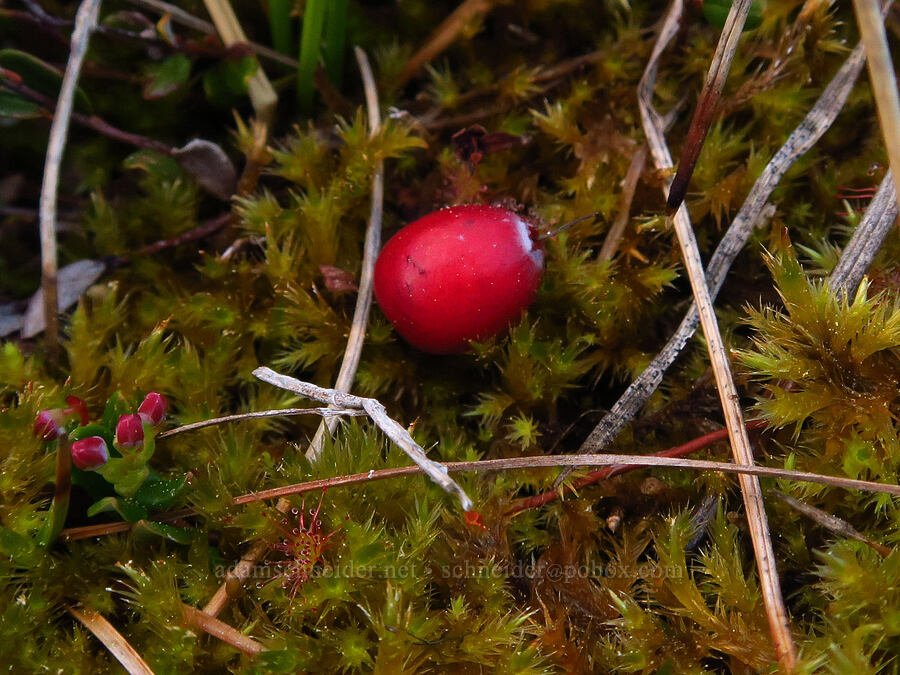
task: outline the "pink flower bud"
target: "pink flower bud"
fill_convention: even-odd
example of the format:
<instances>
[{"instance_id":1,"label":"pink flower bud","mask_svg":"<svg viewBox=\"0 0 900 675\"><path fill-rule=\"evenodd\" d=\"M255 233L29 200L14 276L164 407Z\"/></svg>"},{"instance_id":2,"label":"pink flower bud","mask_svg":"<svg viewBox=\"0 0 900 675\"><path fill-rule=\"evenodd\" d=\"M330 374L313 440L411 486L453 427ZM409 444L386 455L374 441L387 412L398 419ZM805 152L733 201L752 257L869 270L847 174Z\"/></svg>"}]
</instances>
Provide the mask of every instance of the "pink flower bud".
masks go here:
<instances>
[{"instance_id":1,"label":"pink flower bud","mask_svg":"<svg viewBox=\"0 0 900 675\"><path fill-rule=\"evenodd\" d=\"M167 410L167 401L161 394L154 392L149 392L138 409L138 414L143 421L153 426L159 425L164 418Z\"/></svg>"},{"instance_id":2,"label":"pink flower bud","mask_svg":"<svg viewBox=\"0 0 900 675\"><path fill-rule=\"evenodd\" d=\"M64 429L65 415L62 409L44 409L37 416L34 423L33 430L34 434L45 441L52 440L64 434Z\"/></svg>"},{"instance_id":3,"label":"pink flower bud","mask_svg":"<svg viewBox=\"0 0 900 675\"><path fill-rule=\"evenodd\" d=\"M73 464L78 468L87 471L94 470L102 466L108 461L109 457L108 449L104 440L98 436L92 436L73 442L71 446L71 451Z\"/></svg>"},{"instance_id":4,"label":"pink flower bud","mask_svg":"<svg viewBox=\"0 0 900 675\"><path fill-rule=\"evenodd\" d=\"M123 415L119 418L116 429L116 443L118 447L127 449L136 447L143 444L144 434L141 417L135 413L128 415Z\"/></svg>"}]
</instances>

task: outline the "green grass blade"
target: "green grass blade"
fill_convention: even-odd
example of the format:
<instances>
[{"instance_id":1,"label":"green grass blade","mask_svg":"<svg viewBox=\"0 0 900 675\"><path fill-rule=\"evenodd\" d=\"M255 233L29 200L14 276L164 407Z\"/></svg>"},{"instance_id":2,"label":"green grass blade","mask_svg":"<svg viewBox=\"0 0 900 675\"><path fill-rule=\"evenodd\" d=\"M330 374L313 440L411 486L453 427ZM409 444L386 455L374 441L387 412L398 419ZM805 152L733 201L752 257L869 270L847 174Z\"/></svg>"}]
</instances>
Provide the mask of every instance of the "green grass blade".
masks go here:
<instances>
[{"instance_id":1,"label":"green grass blade","mask_svg":"<svg viewBox=\"0 0 900 675\"><path fill-rule=\"evenodd\" d=\"M312 115L315 91L313 79L314 73L318 64L324 21L329 0L308 0L303 19L299 56L298 60L297 89L298 104L302 113L308 115Z\"/></svg>"},{"instance_id":2,"label":"green grass blade","mask_svg":"<svg viewBox=\"0 0 900 675\"><path fill-rule=\"evenodd\" d=\"M347 15L349 0L332 0L328 4L328 9L325 26L325 37L324 58L326 71L328 78L337 88L341 87L342 82L343 64L346 40Z\"/></svg>"},{"instance_id":3,"label":"green grass blade","mask_svg":"<svg viewBox=\"0 0 900 675\"><path fill-rule=\"evenodd\" d=\"M292 47L292 33L291 12L292 0L269 0L269 14L270 30L273 47L279 52L285 54L290 54Z\"/></svg>"}]
</instances>

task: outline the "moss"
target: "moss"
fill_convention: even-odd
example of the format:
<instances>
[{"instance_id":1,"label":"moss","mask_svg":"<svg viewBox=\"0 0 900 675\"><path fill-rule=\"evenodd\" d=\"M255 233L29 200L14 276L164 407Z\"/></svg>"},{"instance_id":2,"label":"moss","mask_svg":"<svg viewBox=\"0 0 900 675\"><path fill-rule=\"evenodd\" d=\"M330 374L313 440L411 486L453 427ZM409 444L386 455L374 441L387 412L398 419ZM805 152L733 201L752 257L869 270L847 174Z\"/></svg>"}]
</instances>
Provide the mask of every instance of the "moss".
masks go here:
<instances>
[{"instance_id":1,"label":"moss","mask_svg":"<svg viewBox=\"0 0 900 675\"><path fill-rule=\"evenodd\" d=\"M379 398L436 460L457 461L576 451L593 426L672 333L690 299L677 245L664 223L660 172L643 170L620 251L611 261L597 256L619 208L622 179L643 139L635 93L663 7L651 2L587 4L561 0L498 4L405 88L396 87L402 65L458 3L415 2L350 4L349 35L375 56L386 124L370 136L356 79L302 120L283 103L268 152L254 150L252 132L203 97L202 76L226 60L211 45L187 51L192 74L169 98L145 100L134 80L156 57L97 34L85 85L100 118L172 143L200 135L221 144L235 159L264 165L257 186L235 198L232 223L219 233L148 254L143 246L190 232L227 208L167 157L75 131L70 139L62 202L75 226L60 230L61 260L104 259L110 268L65 318L62 362L54 365L40 340L6 340L0 352L0 663L13 672L106 672L119 666L66 608L82 603L105 615L157 672L771 672L774 656L737 484L727 476L647 469L590 485L539 508L507 515L515 500L556 489L557 469L459 475L481 518L467 521L443 491L419 476L372 481L293 498L285 515L267 502L233 506L233 497L287 484L407 465L408 459L365 420L343 421L314 463L302 455L319 419L305 416L248 420L158 439L149 466L160 480L190 477L190 486L159 511L194 510L177 522L38 547L53 493L55 449L33 437L34 416L76 394L99 422L111 397L132 412L148 390L169 398L171 427L238 412L313 405L253 380L252 369L263 364L328 387L335 379L351 323L355 296L330 287L319 267L328 264L358 278L374 168L386 162L384 238L435 207L471 201L510 203L548 227L588 213L600 215L546 241L546 267L537 301L508 332L448 358L422 354L404 344L375 307L353 392ZM759 441L762 462L895 484L900 457L896 425L900 346L895 233L857 294L839 301L824 283L867 199L841 201L842 187L874 188L885 164L870 92L862 80L832 131L789 172L772 197L777 210L738 258L717 306L746 402L770 427ZM717 119L698 163L687 200L703 255L708 256L762 169L824 87L856 37L848 7L819 4L804 31L791 29L803 2L765 2L761 27L744 35ZM767 506L802 671L859 672L893 668L898 654L896 558L834 536L775 501ZM655 452L695 438L723 424L702 340L696 339L612 451ZM655 96L661 111L696 100L718 35L690 9L679 40L663 57ZM762 481L849 521L866 536L893 546L900 541L900 513L892 499L816 486ZM267 546L249 581L219 617L269 650L254 658L185 624L180 603L203 606L256 540ZM0 299L20 301L37 285L40 268L32 223L0 222ZM46 122L22 120L0 129L0 156L25 174L26 194L38 192ZM522 137L511 147L465 162L451 136L473 123ZM117 521L118 513L87 514L98 484L74 487L67 528ZM321 498L316 533L329 536L309 560L283 542L312 533L309 517ZM252 39L265 42L266 19L259 3L237 2L235 6ZM677 156L691 115L683 112L668 133ZM590 52L591 58L554 76L552 68ZM723 443L706 455L725 457Z\"/></svg>"}]
</instances>

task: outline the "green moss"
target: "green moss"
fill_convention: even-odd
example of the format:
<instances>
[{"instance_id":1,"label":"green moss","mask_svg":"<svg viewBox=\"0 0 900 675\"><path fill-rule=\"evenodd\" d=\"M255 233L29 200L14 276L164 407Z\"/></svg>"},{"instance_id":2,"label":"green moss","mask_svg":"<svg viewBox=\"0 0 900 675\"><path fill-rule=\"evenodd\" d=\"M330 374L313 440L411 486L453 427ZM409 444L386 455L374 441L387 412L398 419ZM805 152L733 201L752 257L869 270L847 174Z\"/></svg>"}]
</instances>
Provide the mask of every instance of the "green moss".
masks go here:
<instances>
[{"instance_id":1,"label":"green moss","mask_svg":"<svg viewBox=\"0 0 900 675\"><path fill-rule=\"evenodd\" d=\"M536 301L508 333L475 345L469 354L435 358L409 348L375 307L353 392L379 398L435 460L456 461L576 451L602 414L669 337L690 302L677 245L665 223L661 172L644 169L617 256L599 261L598 253L619 209L621 182L643 138L635 93L663 8L657 3L500 2L402 91L396 85L403 63L457 4L455 2L351 3L347 31L375 57L386 123L370 136L361 91L348 70L338 106L297 122L287 101L280 110L269 155L255 152L251 132L204 100L201 75L222 62L220 56L187 54L197 78L163 101L144 100L127 76L107 91L89 74L85 85L101 118L173 143L201 135L217 142L237 159L266 163L256 188L235 198L233 223L213 236L147 254L142 246L188 232L226 209L169 158L77 132L70 139L62 202L82 207L59 235L63 261L110 256L110 269L65 318L62 363L52 364L40 341L4 341L0 358L0 662L13 672L106 672L119 667L95 638L66 612L80 603L104 614L157 672L771 672L774 656L737 484L725 475L642 469L566 494L565 498L509 517L514 500L556 489L557 469L458 475L482 519L468 522L442 491L420 476L372 481L291 498L292 513L280 514L269 501L233 506L232 498L259 490L409 464L368 421L343 421L314 463L302 454L319 421L312 416L247 420L159 439L149 467L164 479L190 474L190 487L165 510L193 509L170 530L146 528L58 543L47 551L35 545L52 497L56 454L31 433L36 414L77 394L96 421L115 391L131 411L151 389L169 398L171 427L238 412L313 405L253 379L252 369L264 364L323 386L332 386L351 325L355 294L330 289L319 266L335 266L358 278L375 166L386 162L384 240L414 218L441 206L471 201L515 203L543 228L595 211L601 215L546 241L546 269ZM841 205L840 186L874 187L885 165L869 88L861 81L834 129L787 174L772 198L777 210L738 259L716 306L726 339L735 351L742 392L770 427L759 441L761 463L896 483L900 331L895 264L900 242L893 234L859 294L838 301L819 278L833 267L867 200ZM849 9L825 4L811 12L809 30L789 32L803 2L766 3L761 26L745 36L686 200L703 255L707 258L763 167L815 99L855 38ZM894 667L898 652L896 559L831 534L778 502L766 503L802 671L861 672ZM723 424L702 339L696 339L612 450L653 453L695 438ZM655 102L663 113L687 99L668 134L677 156L718 35L697 12L662 59ZM900 511L890 498L778 481L763 481L850 522L866 536L892 546L900 542ZM204 605L256 540L267 547L250 580L218 617L268 648L254 658L185 624L180 604ZM32 291L40 274L32 223L0 226L0 294L12 301ZM30 119L0 130L0 155L37 186L46 128ZM529 138L471 164L458 157L451 135L472 123ZM330 536L311 561L295 564L282 542L304 529L321 498L318 532ZM97 34L94 74L134 61L137 74L154 62ZM74 488L67 527L103 524L117 515L86 515L95 496L82 484ZM235 6L251 39L264 40L268 27L258 4L238 2ZM554 77L555 65L597 50L592 58ZM808 272L782 240L783 227L798 245ZM719 507L712 519L697 515L707 498ZM706 453L724 459L724 443Z\"/></svg>"}]
</instances>

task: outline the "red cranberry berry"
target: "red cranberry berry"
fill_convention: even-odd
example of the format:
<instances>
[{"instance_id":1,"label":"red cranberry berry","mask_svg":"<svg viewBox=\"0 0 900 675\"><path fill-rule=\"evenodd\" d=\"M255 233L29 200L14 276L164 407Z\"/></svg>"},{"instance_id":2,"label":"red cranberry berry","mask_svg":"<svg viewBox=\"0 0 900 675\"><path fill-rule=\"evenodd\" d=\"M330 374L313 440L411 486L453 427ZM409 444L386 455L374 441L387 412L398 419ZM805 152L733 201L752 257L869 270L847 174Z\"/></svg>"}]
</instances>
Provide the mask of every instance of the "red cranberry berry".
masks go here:
<instances>
[{"instance_id":1,"label":"red cranberry berry","mask_svg":"<svg viewBox=\"0 0 900 675\"><path fill-rule=\"evenodd\" d=\"M486 339L503 332L534 299L541 280L544 252L533 225L509 209L482 205L466 205L447 208L427 215L405 227L386 243L376 263L373 291L383 312L405 340L422 351L438 354L458 353L467 350L469 341Z\"/></svg>"}]
</instances>

